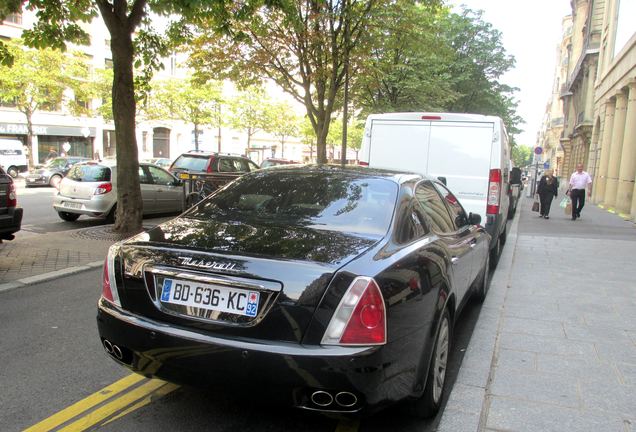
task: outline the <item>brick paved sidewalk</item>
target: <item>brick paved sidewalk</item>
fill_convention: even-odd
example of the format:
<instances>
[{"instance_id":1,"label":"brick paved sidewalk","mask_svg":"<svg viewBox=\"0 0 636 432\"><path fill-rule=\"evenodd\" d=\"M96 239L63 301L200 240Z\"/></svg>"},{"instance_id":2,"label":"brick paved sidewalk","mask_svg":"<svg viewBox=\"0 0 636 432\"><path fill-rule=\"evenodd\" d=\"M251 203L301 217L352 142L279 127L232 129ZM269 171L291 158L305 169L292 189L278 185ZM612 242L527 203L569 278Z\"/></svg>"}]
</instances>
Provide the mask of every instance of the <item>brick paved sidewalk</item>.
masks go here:
<instances>
[{"instance_id":1,"label":"brick paved sidewalk","mask_svg":"<svg viewBox=\"0 0 636 432\"><path fill-rule=\"evenodd\" d=\"M556 204L547 221L530 212L531 200L526 198L521 204L501 260L492 280L489 294L485 302L437 431L636 431L636 267L632 264L636 251L636 229L634 225L591 205L584 207L581 220L571 221Z\"/></svg>"}]
</instances>

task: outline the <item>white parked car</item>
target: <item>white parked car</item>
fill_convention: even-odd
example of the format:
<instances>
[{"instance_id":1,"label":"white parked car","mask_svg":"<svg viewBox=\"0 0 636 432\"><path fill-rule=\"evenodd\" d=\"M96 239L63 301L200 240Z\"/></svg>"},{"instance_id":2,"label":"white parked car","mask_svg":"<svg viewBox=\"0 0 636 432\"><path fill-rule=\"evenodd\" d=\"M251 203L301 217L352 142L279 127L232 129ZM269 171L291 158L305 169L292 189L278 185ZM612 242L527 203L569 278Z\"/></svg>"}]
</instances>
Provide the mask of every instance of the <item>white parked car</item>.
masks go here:
<instances>
[{"instance_id":1,"label":"white parked car","mask_svg":"<svg viewBox=\"0 0 636 432\"><path fill-rule=\"evenodd\" d=\"M117 196L116 188L117 182L116 165L106 162L90 162L76 164L59 184L59 192L54 198L53 206L60 218L66 221L76 221L80 215L87 215L92 217L105 218L110 222L114 221ZM182 182L167 171L155 165L140 162L139 173L144 215L154 214L181 213L184 209L184 202Z\"/></svg>"},{"instance_id":2,"label":"white parked car","mask_svg":"<svg viewBox=\"0 0 636 432\"><path fill-rule=\"evenodd\" d=\"M506 130L501 118L474 114L436 113L420 113L391 113L370 115L367 119L359 156L360 164L372 167L409 171L442 179L468 212L479 214L486 229L491 236L491 265L495 265L506 237L510 195L510 149Z\"/></svg>"}]
</instances>

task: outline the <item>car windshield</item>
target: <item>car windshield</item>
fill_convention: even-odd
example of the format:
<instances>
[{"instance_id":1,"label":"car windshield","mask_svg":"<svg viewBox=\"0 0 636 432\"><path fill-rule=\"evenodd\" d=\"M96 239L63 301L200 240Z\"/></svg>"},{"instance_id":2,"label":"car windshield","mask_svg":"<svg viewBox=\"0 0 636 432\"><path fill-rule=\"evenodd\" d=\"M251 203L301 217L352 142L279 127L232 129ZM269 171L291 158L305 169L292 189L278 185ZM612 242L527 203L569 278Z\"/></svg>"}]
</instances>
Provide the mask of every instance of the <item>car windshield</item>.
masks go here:
<instances>
[{"instance_id":1,"label":"car windshield","mask_svg":"<svg viewBox=\"0 0 636 432\"><path fill-rule=\"evenodd\" d=\"M210 156L206 156L198 155L200 156L190 155L180 155L175 161L171 169L178 169L192 171L205 171L209 157Z\"/></svg>"},{"instance_id":2,"label":"car windshield","mask_svg":"<svg viewBox=\"0 0 636 432\"><path fill-rule=\"evenodd\" d=\"M59 168L64 168L66 165L66 159L62 158L54 158L56 159L52 159L45 164L46 169L47 168L54 168L52 169Z\"/></svg>"},{"instance_id":3,"label":"car windshield","mask_svg":"<svg viewBox=\"0 0 636 432\"><path fill-rule=\"evenodd\" d=\"M398 186L390 180L378 178L362 178L340 173L318 172L282 172L268 175L269 170L242 177L192 209L184 216L201 220L212 219L219 219L243 222L258 221L267 223L282 224L291 227L302 227L325 230L358 233L378 236L385 235L390 225L397 194Z\"/></svg>"},{"instance_id":4,"label":"car windshield","mask_svg":"<svg viewBox=\"0 0 636 432\"><path fill-rule=\"evenodd\" d=\"M80 164L74 166L67 175L66 177L76 181L89 182L111 181L111 171L109 167L93 164Z\"/></svg>"}]
</instances>

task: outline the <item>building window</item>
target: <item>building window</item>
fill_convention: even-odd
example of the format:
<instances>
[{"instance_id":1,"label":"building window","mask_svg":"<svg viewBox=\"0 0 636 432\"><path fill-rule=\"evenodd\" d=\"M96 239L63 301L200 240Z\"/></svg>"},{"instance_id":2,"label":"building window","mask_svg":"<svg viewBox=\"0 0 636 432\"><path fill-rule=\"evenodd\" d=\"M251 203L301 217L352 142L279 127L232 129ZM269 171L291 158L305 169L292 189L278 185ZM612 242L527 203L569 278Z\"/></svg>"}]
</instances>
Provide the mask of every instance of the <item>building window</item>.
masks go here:
<instances>
[{"instance_id":1,"label":"building window","mask_svg":"<svg viewBox=\"0 0 636 432\"><path fill-rule=\"evenodd\" d=\"M175 74L176 76L177 66L177 61L175 53L170 56L170 74L174 76Z\"/></svg>"},{"instance_id":2,"label":"building window","mask_svg":"<svg viewBox=\"0 0 636 432\"><path fill-rule=\"evenodd\" d=\"M18 25L22 25L22 14L20 13L11 13L13 14L8 14L4 20L3 21L4 24L9 23Z\"/></svg>"},{"instance_id":3,"label":"building window","mask_svg":"<svg viewBox=\"0 0 636 432\"><path fill-rule=\"evenodd\" d=\"M111 59L105 59L105 69L113 69L113 60Z\"/></svg>"},{"instance_id":4,"label":"building window","mask_svg":"<svg viewBox=\"0 0 636 432\"><path fill-rule=\"evenodd\" d=\"M147 131L143 131L142 134L142 152L147 152L148 150L148 133Z\"/></svg>"}]
</instances>

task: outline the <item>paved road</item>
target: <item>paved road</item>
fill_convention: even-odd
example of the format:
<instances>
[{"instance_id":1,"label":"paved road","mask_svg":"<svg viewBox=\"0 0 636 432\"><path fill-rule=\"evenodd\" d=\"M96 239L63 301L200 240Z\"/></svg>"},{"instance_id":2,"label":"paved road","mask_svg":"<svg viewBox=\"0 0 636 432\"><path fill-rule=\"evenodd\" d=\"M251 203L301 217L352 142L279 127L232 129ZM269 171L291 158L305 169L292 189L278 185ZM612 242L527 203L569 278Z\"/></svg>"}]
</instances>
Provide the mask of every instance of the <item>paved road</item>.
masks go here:
<instances>
[{"instance_id":1,"label":"paved road","mask_svg":"<svg viewBox=\"0 0 636 432\"><path fill-rule=\"evenodd\" d=\"M308 431L374 431L393 430L422 432L434 430L438 420L426 421L412 419L398 406L367 419L350 424L322 416L290 409L273 408L239 400L228 400L224 394L207 392L144 379L131 384L128 372L106 357L99 343L95 322L96 301L100 292L100 268L82 273L0 293L0 381L4 390L0 393L0 431L22 430L60 412L68 422L79 421L82 427L96 422L99 430L126 431L218 430L267 431L299 430ZM461 317L454 339L455 344L449 371L450 383L454 380L480 310L480 304L470 302ZM124 415L107 424L101 424L123 411ZM98 406L90 407L95 398L101 398ZM99 391L114 383L110 391ZM121 392L111 398L112 391ZM82 401L69 410L77 401Z\"/></svg>"}]
</instances>

